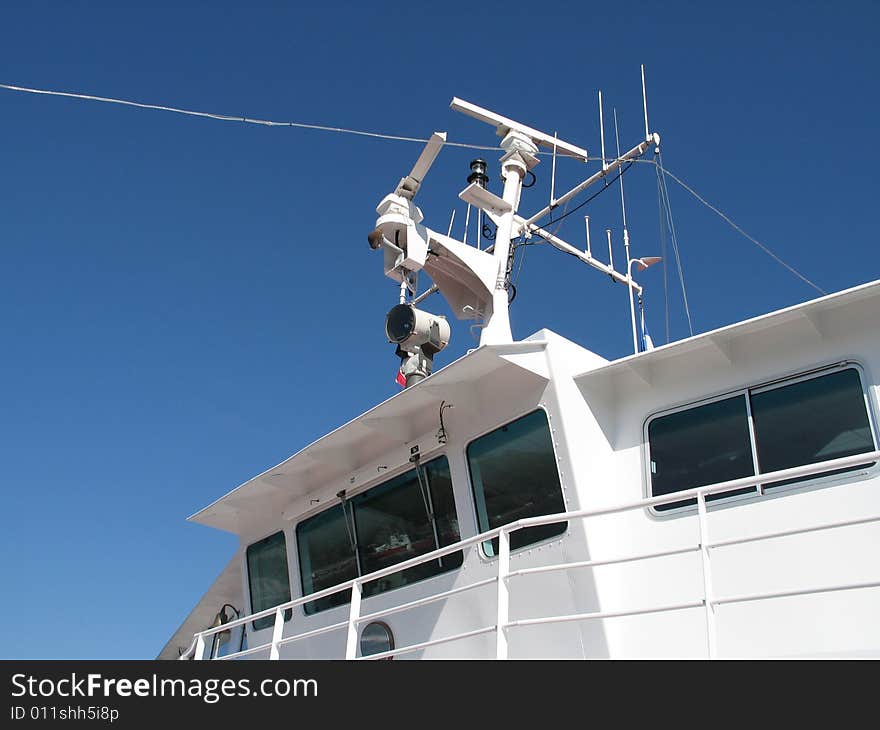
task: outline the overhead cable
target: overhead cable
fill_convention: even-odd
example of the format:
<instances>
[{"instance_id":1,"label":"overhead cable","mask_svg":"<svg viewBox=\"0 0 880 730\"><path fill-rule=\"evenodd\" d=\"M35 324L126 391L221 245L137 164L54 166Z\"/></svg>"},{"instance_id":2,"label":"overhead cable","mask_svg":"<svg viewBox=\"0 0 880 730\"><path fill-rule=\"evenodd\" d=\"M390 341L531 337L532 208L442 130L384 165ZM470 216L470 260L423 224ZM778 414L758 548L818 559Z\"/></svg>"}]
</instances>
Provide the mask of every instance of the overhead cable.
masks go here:
<instances>
[{"instance_id":1,"label":"overhead cable","mask_svg":"<svg viewBox=\"0 0 880 730\"><path fill-rule=\"evenodd\" d=\"M190 110L176 107L78 93L32 88L0 83L0 88L17 92L73 98L168 112L223 121L245 123L271 127L291 127L363 136L388 140L421 143L428 143L428 139L352 129L347 128L290 121L275 121L236 115L230 115ZM497 150L502 148L495 146L478 145L446 141L446 146L458 147L481 150Z\"/></svg>"}]
</instances>

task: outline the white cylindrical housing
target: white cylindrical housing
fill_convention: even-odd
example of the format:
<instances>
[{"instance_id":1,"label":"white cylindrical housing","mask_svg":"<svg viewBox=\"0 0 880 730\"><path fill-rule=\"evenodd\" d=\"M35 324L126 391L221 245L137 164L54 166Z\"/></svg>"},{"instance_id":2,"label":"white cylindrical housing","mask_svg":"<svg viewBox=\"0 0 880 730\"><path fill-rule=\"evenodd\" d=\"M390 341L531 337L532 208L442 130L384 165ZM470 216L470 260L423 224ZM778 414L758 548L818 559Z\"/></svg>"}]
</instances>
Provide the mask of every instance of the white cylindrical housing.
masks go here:
<instances>
[{"instance_id":1,"label":"white cylindrical housing","mask_svg":"<svg viewBox=\"0 0 880 730\"><path fill-rule=\"evenodd\" d=\"M442 350L449 342L451 331L450 326L446 318L420 310L409 304L398 304L389 311L386 317L385 330L389 341L398 344L402 350L408 351L412 347L431 348L435 352Z\"/></svg>"}]
</instances>

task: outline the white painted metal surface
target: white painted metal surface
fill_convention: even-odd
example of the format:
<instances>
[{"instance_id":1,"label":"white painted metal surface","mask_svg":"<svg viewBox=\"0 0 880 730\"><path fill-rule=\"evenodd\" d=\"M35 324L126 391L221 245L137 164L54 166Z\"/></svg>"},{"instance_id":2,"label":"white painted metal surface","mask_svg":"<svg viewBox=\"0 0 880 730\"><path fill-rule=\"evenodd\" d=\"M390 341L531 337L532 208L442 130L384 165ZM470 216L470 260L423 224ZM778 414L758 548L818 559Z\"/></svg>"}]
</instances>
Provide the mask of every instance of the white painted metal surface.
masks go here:
<instances>
[{"instance_id":1,"label":"white painted metal surface","mask_svg":"<svg viewBox=\"0 0 880 730\"><path fill-rule=\"evenodd\" d=\"M842 522L823 522L784 532L746 536L716 543L709 542L705 496L759 483L808 476L880 459L878 451L731 481L596 510L581 510L520 520L387 568L228 623L199 632L195 637L194 651L185 653L181 658L204 658L205 646L212 635L264 616L275 615L271 642L223 657L232 659L268 650L270 659L279 659L279 645L327 632L346 629L347 635L344 659L357 658L358 625L405 611L417 609L434 600L444 600L457 593L495 583L497 592L495 625L444 636L363 658L374 659L399 655L492 632L495 636L495 659L509 658L508 629L578 621L596 620L672 612L701 607L705 608L708 657L717 656L717 631L715 608L722 605L843 591L865 590L880 587L880 577L870 581L852 581L829 585L817 585L791 590L763 591L715 598L712 587L709 551L716 548L871 523L880 522L880 515ZM703 593L699 600L670 603L658 603L619 610L565 614L509 620L510 579L539 573L655 559L683 554L695 550L700 550ZM699 541L694 546L619 557L605 561L562 563L537 569L526 569L510 573L510 533L531 526L638 511L691 497L698 498ZM499 553L494 578L473 583L450 592L361 616L361 589L364 583L392 574L468 547L472 548L494 537L499 538ZM350 589L352 594L347 621L283 638L283 612L320 597Z\"/></svg>"},{"instance_id":2,"label":"white painted metal surface","mask_svg":"<svg viewBox=\"0 0 880 730\"><path fill-rule=\"evenodd\" d=\"M651 498L647 423L659 414L843 362L859 369L875 450L878 444L880 280L611 362L547 330L513 343L507 313L506 265L512 237L535 234L629 287L631 320L636 350L634 294L642 291L631 275L632 257L624 274L592 257L588 241L586 253L536 225L550 206L527 219L518 214L523 175L537 162L535 144L584 158L587 151L458 99L455 107L498 128L504 135L504 198L469 189L463 195L497 224L498 234L491 254L428 229L412 199L444 141L436 134L407 178L379 204L377 222L387 275L403 283L423 269L459 318L483 320L482 346L325 436L196 513L190 520L237 534L240 542L237 596L230 595L229 572L211 588L163 652L169 658L177 655L177 636L193 636L182 658L208 658L219 631L247 631L247 648L218 658L425 658L880 656L880 576L875 555L880 532L880 450ZM352 497L410 469L414 447L425 462L442 454L448 461L460 542L308 595L301 594L297 525L335 504L341 488ZM466 449L473 440L538 409L546 413L565 511L523 519L480 533ZM285 536L291 601L249 615L246 547L280 531ZM370 582L461 550L461 567L372 596L362 590ZM602 161L602 169L553 202L560 205L660 142L647 131L647 98L643 95L647 139L613 162ZM380 619L394 631L394 650L360 657L359 636L365 624ZM511 551L510 535L524 528L567 521L564 534ZM784 479L800 480L794 486L706 503L707 495ZM242 616L213 629L208 619L218 598L242 607ZM306 614L304 604L351 589L349 603ZM657 512L655 506L696 497L696 508ZM441 405L454 405L446 413L442 440L437 436ZM497 537L498 556L488 554L482 544ZM272 625L256 631L253 620L272 616ZM826 473L844 467L858 467L845 473Z\"/></svg>"}]
</instances>

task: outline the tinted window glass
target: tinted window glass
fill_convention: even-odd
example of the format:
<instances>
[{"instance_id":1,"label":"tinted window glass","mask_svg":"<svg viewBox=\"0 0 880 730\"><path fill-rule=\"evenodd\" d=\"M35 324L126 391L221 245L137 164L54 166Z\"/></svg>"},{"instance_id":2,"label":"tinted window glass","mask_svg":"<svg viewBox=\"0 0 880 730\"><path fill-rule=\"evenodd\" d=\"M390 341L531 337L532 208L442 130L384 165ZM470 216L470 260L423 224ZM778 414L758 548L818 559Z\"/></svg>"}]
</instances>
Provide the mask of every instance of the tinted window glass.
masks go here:
<instances>
[{"instance_id":1,"label":"tinted window glass","mask_svg":"<svg viewBox=\"0 0 880 730\"><path fill-rule=\"evenodd\" d=\"M468 446L467 454L477 511L479 530L484 531L522 518L564 512L565 508L547 417L543 410L538 410L477 439ZM563 533L567 528L566 521L523 529L511 534L511 549L519 548ZM488 555L497 555L498 543L497 538L484 546Z\"/></svg>"},{"instance_id":2,"label":"tinted window glass","mask_svg":"<svg viewBox=\"0 0 880 730\"><path fill-rule=\"evenodd\" d=\"M421 465L422 487L414 469L355 496L343 507L338 505L303 522L296 528L304 595L395 564L458 541L460 537L447 458L440 457ZM433 576L460 566L463 559L461 551L437 560L364 584L364 597ZM350 590L305 604L306 614L350 602ZM352 544L353 538L356 545L357 557Z\"/></svg>"},{"instance_id":3,"label":"tinted window glass","mask_svg":"<svg viewBox=\"0 0 880 730\"><path fill-rule=\"evenodd\" d=\"M351 539L351 506L347 503L344 509L341 503L299 524L296 531L303 596L358 577L357 562ZM304 610L308 614L350 602L350 589L304 604Z\"/></svg>"},{"instance_id":4,"label":"tinted window glass","mask_svg":"<svg viewBox=\"0 0 880 730\"><path fill-rule=\"evenodd\" d=\"M249 585L252 612L259 612L290 600L290 592L287 557L285 540L283 532L279 532L247 547L247 558ZM253 625L256 630L274 625L274 616L254 620ZM284 613L286 621L293 615L290 609Z\"/></svg>"},{"instance_id":5,"label":"tinted window glass","mask_svg":"<svg viewBox=\"0 0 880 730\"><path fill-rule=\"evenodd\" d=\"M847 369L753 394L751 401L760 470L769 472L801 465L820 462L875 450L859 374L854 368ZM780 486L793 480L764 486Z\"/></svg>"},{"instance_id":6,"label":"tinted window glass","mask_svg":"<svg viewBox=\"0 0 880 730\"><path fill-rule=\"evenodd\" d=\"M421 486L415 469L354 497L353 501L362 574L367 574L426 553L460 540L455 514L449 468L444 456L420 467L422 479ZM402 571L364 585L364 597L421 580L462 564L462 553L458 553Z\"/></svg>"},{"instance_id":7,"label":"tinted window glass","mask_svg":"<svg viewBox=\"0 0 880 730\"><path fill-rule=\"evenodd\" d=\"M652 496L659 496L693 488L754 475L754 470L745 397L740 395L656 418L650 422L648 429ZM655 507L659 511L696 504L696 498ZM752 492L754 487L706 497L707 501L722 496Z\"/></svg>"}]
</instances>

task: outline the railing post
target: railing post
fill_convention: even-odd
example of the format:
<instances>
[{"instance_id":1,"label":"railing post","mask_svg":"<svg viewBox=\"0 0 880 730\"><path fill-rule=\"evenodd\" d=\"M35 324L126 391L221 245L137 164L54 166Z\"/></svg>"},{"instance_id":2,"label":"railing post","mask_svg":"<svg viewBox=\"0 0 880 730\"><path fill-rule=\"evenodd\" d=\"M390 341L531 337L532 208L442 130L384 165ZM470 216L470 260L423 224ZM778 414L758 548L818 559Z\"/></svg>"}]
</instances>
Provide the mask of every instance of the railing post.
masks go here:
<instances>
[{"instance_id":1,"label":"railing post","mask_svg":"<svg viewBox=\"0 0 880 730\"><path fill-rule=\"evenodd\" d=\"M358 639L358 621L360 614L360 608L362 592L362 586L359 581L355 581L352 586L349 621L348 624L345 657L346 660L352 660L356 658Z\"/></svg>"},{"instance_id":2,"label":"railing post","mask_svg":"<svg viewBox=\"0 0 880 730\"><path fill-rule=\"evenodd\" d=\"M279 606L275 613L275 619L272 638L271 642L269 660L280 660L280 648L279 643L283 636L284 618L283 616L284 612Z\"/></svg>"},{"instance_id":3,"label":"railing post","mask_svg":"<svg viewBox=\"0 0 880 730\"><path fill-rule=\"evenodd\" d=\"M708 653L710 659L715 659L717 652L717 633L715 608L712 602L713 598L711 567L708 543L709 539L706 502L704 493L700 491L697 495L698 508L699 538L703 577L703 594L706 616L706 622Z\"/></svg>"},{"instance_id":4,"label":"railing post","mask_svg":"<svg viewBox=\"0 0 880 730\"><path fill-rule=\"evenodd\" d=\"M203 634L199 633L197 636L197 640L194 655L194 660L204 660L206 645L205 639Z\"/></svg>"},{"instance_id":5,"label":"railing post","mask_svg":"<svg viewBox=\"0 0 880 730\"><path fill-rule=\"evenodd\" d=\"M496 635L496 659L508 659L508 642L506 625L509 619L509 590L508 577L510 570L510 534L503 528L499 534L498 570L497 579L497 612Z\"/></svg>"}]
</instances>

